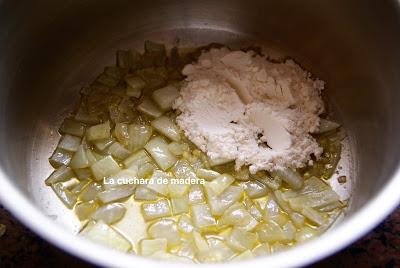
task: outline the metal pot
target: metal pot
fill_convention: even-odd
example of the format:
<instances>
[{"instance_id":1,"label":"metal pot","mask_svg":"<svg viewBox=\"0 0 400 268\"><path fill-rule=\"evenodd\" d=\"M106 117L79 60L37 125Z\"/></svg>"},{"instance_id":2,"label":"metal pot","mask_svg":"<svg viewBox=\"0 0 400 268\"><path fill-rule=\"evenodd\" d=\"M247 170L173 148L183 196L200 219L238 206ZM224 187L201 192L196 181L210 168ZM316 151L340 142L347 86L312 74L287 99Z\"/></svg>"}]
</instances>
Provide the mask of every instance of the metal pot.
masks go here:
<instances>
[{"instance_id":1,"label":"metal pot","mask_svg":"<svg viewBox=\"0 0 400 268\"><path fill-rule=\"evenodd\" d=\"M327 95L334 111L347 130L349 150L348 174L352 181L352 201L342 222L317 239L284 252L246 261L252 267L296 266L305 265L327 256L350 244L370 230L398 205L400 198L399 150L400 146L400 90L400 18L399 1L350 1L346 0L326 1L311 0L307 1L220 0L184 1L173 0L133 1L124 0L104 1L85 0L73 1L4 1L0 2L0 189L0 199L7 209L32 230L59 247L90 262L104 266L139 267L187 267L119 253L85 241L73 234L75 227L73 217L44 185L43 180L51 171L47 160L58 139L57 129L61 121L79 101L79 88L92 79L106 65L113 62L115 48L141 47L145 39L186 46L220 42L234 47L252 44L260 44L295 59L314 74L327 82ZM238 264L226 264L232 267Z\"/></svg>"}]
</instances>

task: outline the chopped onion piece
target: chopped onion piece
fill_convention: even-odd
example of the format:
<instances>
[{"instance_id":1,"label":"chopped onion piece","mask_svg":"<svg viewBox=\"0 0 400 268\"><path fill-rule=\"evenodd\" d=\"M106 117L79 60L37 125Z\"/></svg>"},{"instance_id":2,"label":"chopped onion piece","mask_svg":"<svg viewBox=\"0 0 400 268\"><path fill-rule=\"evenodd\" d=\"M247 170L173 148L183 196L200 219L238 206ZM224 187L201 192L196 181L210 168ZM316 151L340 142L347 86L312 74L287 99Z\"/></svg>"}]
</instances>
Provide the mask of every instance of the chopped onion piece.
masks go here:
<instances>
[{"instance_id":1,"label":"chopped onion piece","mask_svg":"<svg viewBox=\"0 0 400 268\"><path fill-rule=\"evenodd\" d=\"M174 215L180 214L182 213L186 213L189 211L189 207L188 196L186 195L182 195L184 196L171 198L172 210Z\"/></svg>"},{"instance_id":2,"label":"chopped onion piece","mask_svg":"<svg viewBox=\"0 0 400 268\"><path fill-rule=\"evenodd\" d=\"M249 250L247 250L238 255L231 259L234 261L240 261L254 258L254 256L252 252Z\"/></svg>"},{"instance_id":3,"label":"chopped onion piece","mask_svg":"<svg viewBox=\"0 0 400 268\"><path fill-rule=\"evenodd\" d=\"M83 201L89 201L94 200L97 198L97 194L101 192L102 190L102 185L95 182L91 182L89 185L82 190L79 196L79 199Z\"/></svg>"},{"instance_id":4,"label":"chopped onion piece","mask_svg":"<svg viewBox=\"0 0 400 268\"><path fill-rule=\"evenodd\" d=\"M165 171L166 170L175 164L177 160L175 156L168 150L168 145L163 138L157 136L157 137L152 138L145 146L146 151L151 155L161 169Z\"/></svg>"},{"instance_id":5,"label":"chopped onion piece","mask_svg":"<svg viewBox=\"0 0 400 268\"><path fill-rule=\"evenodd\" d=\"M118 159L122 159L121 160L125 159L130 156L131 152L124 147L123 145L118 142L114 142L108 149L108 153L110 153L110 154Z\"/></svg>"},{"instance_id":6,"label":"chopped onion piece","mask_svg":"<svg viewBox=\"0 0 400 268\"><path fill-rule=\"evenodd\" d=\"M168 144L168 148L172 154L173 153L176 156L180 156L186 151L190 149L186 143L175 142L175 141Z\"/></svg>"},{"instance_id":7,"label":"chopped onion piece","mask_svg":"<svg viewBox=\"0 0 400 268\"><path fill-rule=\"evenodd\" d=\"M88 141L91 141L105 139L109 137L110 137L110 132L111 128L110 123L109 121L104 122L106 123L96 125L91 127L87 129L86 133L86 137Z\"/></svg>"},{"instance_id":8,"label":"chopped onion piece","mask_svg":"<svg viewBox=\"0 0 400 268\"><path fill-rule=\"evenodd\" d=\"M58 145L58 148L60 148L66 151L74 152L77 151L78 148L81 142L81 138L77 137L67 134L65 134L61 139L61 140Z\"/></svg>"},{"instance_id":9,"label":"chopped onion piece","mask_svg":"<svg viewBox=\"0 0 400 268\"><path fill-rule=\"evenodd\" d=\"M318 128L314 133L319 134L331 131L340 127L340 124L336 122L331 121L326 119L321 118L319 123L319 127Z\"/></svg>"},{"instance_id":10,"label":"chopped onion piece","mask_svg":"<svg viewBox=\"0 0 400 268\"><path fill-rule=\"evenodd\" d=\"M157 193L152 190L150 190L147 186L143 185L138 185L135 192L135 199L138 200L146 200L148 201L157 199Z\"/></svg>"},{"instance_id":11,"label":"chopped onion piece","mask_svg":"<svg viewBox=\"0 0 400 268\"><path fill-rule=\"evenodd\" d=\"M127 146L128 146L129 142L129 138L128 125L124 123L117 123L115 126L114 131L114 135L116 138L122 145Z\"/></svg>"},{"instance_id":12,"label":"chopped onion piece","mask_svg":"<svg viewBox=\"0 0 400 268\"><path fill-rule=\"evenodd\" d=\"M294 240L295 235L296 231L296 227L294 226L292 222L288 221L287 223L282 226L283 232L285 233L286 237L287 240L290 241Z\"/></svg>"},{"instance_id":13,"label":"chopped onion piece","mask_svg":"<svg viewBox=\"0 0 400 268\"><path fill-rule=\"evenodd\" d=\"M83 168L81 169L75 169L74 172L75 173L77 178L81 181L83 181L87 180L92 177L92 174L89 168Z\"/></svg>"},{"instance_id":14,"label":"chopped onion piece","mask_svg":"<svg viewBox=\"0 0 400 268\"><path fill-rule=\"evenodd\" d=\"M138 177L140 178L144 178L152 174L152 173L156 168L155 164L151 163L146 163L142 165L141 165L138 170ZM130 168L132 168L131 166Z\"/></svg>"},{"instance_id":15,"label":"chopped onion piece","mask_svg":"<svg viewBox=\"0 0 400 268\"><path fill-rule=\"evenodd\" d=\"M163 238L167 239L168 245L171 246L178 245L181 240L180 235L178 231L177 225L175 221L171 219L161 219L150 225L148 229L148 233L151 238Z\"/></svg>"},{"instance_id":16,"label":"chopped onion piece","mask_svg":"<svg viewBox=\"0 0 400 268\"><path fill-rule=\"evenodd\" d=\"M220 194L236 180L231 176L227 174L222 174L210 182L208 183L208 187L213 190L216 195L218 195Z\"/></svg>"},{"instance_id":17,"label":"chopped onion piece","mask_svg":"<svg viewBox=\"0 0 400 268\"><path fill-rule=\"evenodd\" d=\"M219 176L221 174L213 170L207 169L203 169L201 168L196 170L196 175L200 178L202 178L206 180L212 180Z\"/></svg>"},{"instance_id":18,"label":"chopped onion piece","mask_svg":"<svg viewBox=\"0 0 400 268\"><path fill-rule=\"evenodd\" d=\"M81 169L89 167L90 164L87 155L87 150L84 145L80 145L77 150L74 154L71 160L70 165L73 169Z\"/></svg>"},{"instance_id":19,"label":"chopped onion piece","mask_svg":"<svg viewBox=\"0 0 400 268\"><path fill-rule=\"evenodd\" d=\"M296 212L293 212L289 214L290 218L296 227L299 228L303 226L305 221L305 217L302 215Z\"/></svg>"},{"instance_id":20,"label":"chopped onion piece","mask_svg":"<svg viewBox=\"0 0 400 268\"><path fill-rule=\"evenodd\" d=\"M208 200L208 203L211 209L212 214L217 216L222 215L223 212L233 204L238 201L241 197L243 193L243 190L238 186L230 186L223 192L218 196L216 196L214 192L205 184L205 187Z\"/></svg>"},{"instance_id":21,"label":"chopped onion piece","mask_svg":"<svg viewBox=\"0 0 400 268\"><path fill-rule=\"evenodd\" d=\"M181 135L180 137L179 129L177 126L169 117L165 116L160 116L162 117L157 118L151 122L151 126L157 130L160 133L164 135L170 139L177 142L181 140Z\"/></svg>"},{"instance_id":22,"label":"chopped onion piece","mask_svg":"<svg viewBox=\"0 0 400 268\"><path fill-rule=\"evenodd\" d=\"M107 156L97 162L91 166L91 169L95 178L99 180L106 178L119 172L121 169L117 162L111 157L113 156Z\"/></svg>"},{"instance_id":23,"label":"chopped onion piece","mask_svg":"<svg viewBox=\"0 0 400 268\"><path fill-rule=\"evenodd\" d=\"M315 193L310 193L305 195L301 195L297 197L288 199L288 202L291 208L297 211L299 211L303 208L307 207L316 208L321 208L336 202L340 199L336 192L330 189L324 191Z\"/></svg>"},{"instance_id":24,"label":"chopped onion piece","mask_svg":"<svg viewBox=\"0 0 400 268\"><path fill-rule=\"evenodd\" d=\"M183 214L179 219L178 224L178 230L181 232L188 234L194 231L195 229L195 228L192 223L191 219L187 215Z\"/></svg>"},{"instance_id":25,"label":"chopped onion piece","mask_svg":"<svg viewBox=\"0 0 400 268\"><path fill-rule=\"evenodd\" d=\"M198 252L202 252L209 251L209 246L207 242L201 235L201 234L196 231L193 231L192 234L193 234L193 238L195 245L198 250Z\"/></svg>"},{"instance_id":26,"label":"chopped onion piece","mask_svg":"<svg viewBox=\"0 0 400 268\"><path fill-rule=\"evenodd\" d=\"M160 108L161 110L166 111L172 109L173 102L174 102L177 97L179 97L179 91L174 86L170 85L156 90L152 93L152 98L157 104Z\"/></svg>"},{"instance_id":27,"label":"chopped onion piece","mask_svg":"<svg viewBox=\"0 0 400 268\"><path fill-rule=\"evenodd\" d=\"M196 255L197 259L201 262L209 263L210 262L221 262L230 260L235 254L235 252L228 246L227 246L225 242L217 238L213 237L209 237L208 239L207 237L207 242L209 245L209 250L204 251L200 252Z\"/></svg>"},{"instance_id":28,"label":"chopped onion piece","mask_svg":"<svg viewBox=\"0 0 400 268\"><path fill-rule=\"evenodd\" d=\"M142 89L147 86L144 80L137 76L130 75L125 77L125 81L127 84L126 95L130 96L131 97L139 98L141 95Z\"/></svg>"},{"instance_id":29,"label":"chopped onion piece","mask_svg":"<svg viewBox=\"0 0 400 268\"><path fill-rule=\"evenodd\" d=\"M243 187L245 191L250 198L259 198L267 195L268 191L268 188L263 184L257 181L249 181L241 184Z\"/></svg>"},{"instance_id":30,"label":"chopped onion piece","mask_svg":"<svg viewBox=\"0 0 400 268\"><path fill-rule=\"evenodd\" d=\"M225 164L230 162L234 160L226 158L225 158L210 158L209 161L211 167L212 167Z\"/></svg>"},{"instance_id":31,"label":"chopped onion piece","mask_svg":"<svg viewBox=\"0 0 400 268\"><path fill-rule=\"evenodd\" d=\"M152 132L152 127L147 125L141 124L136 124L136 123L128 126L129 139L128 148L128 149L134 152L140 149L142 149L149 140L151 138L153 131Z\"/></svg>"},{"instance_id":32,"label":"chopped onion piece","mask_svg":"<svg viewBox=\"0 0 400 268\"><path fill-rule=\"evenodd\" d=\"M270 254L271 252L271 251L270 247L268 243L263 243L261 244L260 244L253 249L252 252L256 257L264 256Z\"/></svg>"},{"instance_id":33,"label":"chopped onion piece","mask_svg":"<svg viewBox=\"0 0 400 268\"><path fill-rule=\"evenodd\" d=\"M129 157L125 159L123 163L124 163L125 167L128 168L131 166L135 166L139 167L144 164L152 162L152 160L149 155L148 155L144 149L141 149Z\"/></svg>"},{"instance_id":34,"label":"chopped onion piece","mask_svg":"<svg viewBox=\"0 0 400 268\"><path fill-rule=\"evenodd\" d=\"M243 227L250 223L253 218L250 214L246 209L243 204L239 203L237 203L226 209L221 218L221 223L229 225Z\"/></svg>"},{"instance_id":35,"label":"chopped onion piece","mask_svg":"<svg viewBox=\"0 0 400 268\"><path fill-rule=\"evenodd\" d=\"M319 235L319 233L318 231L307 226L304 226L304 227L297 231L295 235L295 240L298 242L304 242L318 235Z\"/></svg>"},{"instance_id":36,"label":"chopped onion piece","mask_svg":"<svg viewBox=\"0 0 400 268\"><path fill-rule=\"evenodd\" d=\"M100 158L98 159L96 155L92 150L88 149L86 151L86 156L89 162L89 165L93 165L96 162L98 162L96 161L102 159Z\"/></svg>"},{"instance_id":37,"label":"chopped onion piece","mask_svg":"<svg viewBox=\"0 0 400 268\"><path fill-rule=\"evenodd\" d=\"M273 221L268 221L270 222L260 224L258 228L257 227L257 232L259 239L263 242L268 242L270 243L282 241L287 241L287 237L285 233L282 229L277 223Z\"/></svg>"},{"instance_id":38,"label":"chopped onion piece","mask_svg":"<svg viewBox=\"0 0 400 268\"><path fill-rule=\"evenodd\" d=\"M320 225L324 224L325 220L323 216L318 212L312 208L308 207L304 207L301 211L301 215L302 214L306 217L312 222L318 225Z\"/></svg>"},{"instance_id":39,"label":"chopped onion piece","mask_svg":"<svg viewBox=\"0 0 400 268\"><path fill-rule=\"evenodd\" d=\"M94 201L92 200L93 201L84 202L80 203L75 206L75 212L80 220L82 221L89 218L92 213L98 208L98 204Z\"/></svg>"},{"instance_id":40,"label":"chopped onion piece","mask_svg":"<svg viewBox=\"0 0 400 268\"><path fill-rule=\"evenodd\" d=\"M77 200L77 196L71 192L63 186L62 182L58 182L51 185L51 186L53 190L59 198L64 204L66 206L71 209L76 204Z\"/></svg>"},{"instance_id":41,"label":"chopped onion piece","mask_svg":"<svg viewBox=\"0 0 400 268\"><path fill-rule=\"evenodd\" d=\"M51 175L45 180L46 185L50 185L55 183L65 181L74 177L75 175L71 168L63 165L51 173Z\"/></svg>"},{"instance_id":42,"label":"chopped onion piece","mask_svg":"<svg viewBox=\"0 0 400 268\"><path fill-rule=\"evenodd\" d=\"M303 179L300 174L296 171L291 170L293 169L287 168L286 169L280 170L275 170L272 174L274 177L277 176L279 177L288 184L291 188L296 190L301 188L303 185Z\"/></svg>"},{"instance_id":43,"label":"chopped onion piece","mask_svg":"<svg viewBox=\"0 0 400 268\"><path fill-rule=\"evenodd\" d=\"M167 240L164 238L159 238L155 239L145 239L141 241L140 242L140 254L143 256L149 256L155 253L156 252L162 251L165 252L167 251Z\"/></svg>"},{"instance_id":44,"label":"chopped onion piece","mask_svg":"<svg viewBox=\"0 0 400 268\"><path fill-rule=\"evenodd\" d=\"M166 197L169 191L168 188L168 183L164 183L167 182L168 182L173 178L168 173L158 170L154 170L154 171L151 178L150 177L151 183L148 184L147 187L148 188Z\"/></svg>"},{"instance_id":45,"label":"chopped onion piece","mask_svg":"<svg viewBox=\"0 0 400 268\"><path fill-rule=\"evenodd\" d=\"M157 218L169 216L171 215L171 211L170 206L168 200L164 199L163 199L153 202L144 203L140 206L142 206L143 215L146 221L151 220L152 220Z\"/></svg>"},{"instance_id":46,"label":"chopped onion piece","mask_svg":"<svg viewBox=\"0 0 400 268\"><path fill-rule=\"evenodd\" d=\"M107 204L97 209L91 216L91 218L98 221L100 220L107 224L112 224L120 220L124 215L126 211L126 209L123 204L117 203L113 203L111 204Z\"/></svg>"},{"instance_id":47,"label":"chopped onion piece","mask_svg":"<svg viewBox=\"0 0 400 268\"><path fill-rule=\"evenodd\" d=\"M97 196L101 202L106 203L108 203L116 201L130 196L134 193L135 187L137 185L123 185L118 187L109 189L104 191L100 192Z\"/></svg>"},{"instance_id":48,"label":"chopped onion piece","mask_svg":"<svg viewBox=\"0 0 400 268\"><path fill-rule=\"evenodd\" d=\"M214 226L216 225L216 221L214 217L211 215L211 211L209 206L206 204L193 204L191 207L191 212L194 225L199 228L205 228L209 227Z\"/></svg>"},{"instance_id":49,"label":"chopped onion piece","mask_svg":"<svg viewBox=\"0 0 400 268\"><path fill-rule=\"evenodd\" d=\"M145 98L136 108L138 111L155 118L160 117L162 114L162 112L153 101L147 98Z\"/></svg>"},{"instance_id":50,"label":"chopped onion piece","mask_svg":"<svg viewBox=\"0 0 400 268\"><path fill-rule=\"evenodd\" d=\"M107 179L103 181L104 187L106 190L109 189L121 186L122 185L134 184L133 182L137 175L137 171L136 171L132 169L124 169L111 176Z\"/></svg>"},{"instance_id":51,"label":"chopped onion piece","mask_svg":"<svg viewBox=\"0 0 400 268\"><path fill-rule=\"evenodd\" d=\"M59 131L64 134L68 134L80 137L83 137L85 133L85 125L72 119L66 118L68 119L65 119L61 126Z\"/></svg>"},{"instance_id":52,"label":"chopped onion piece","mask_svg":"<svg viewBox=\"0 0 400 268\"><path fill-rule=\"evenodd\" d=\"M110 137L107 137L109 138L94 141L93 143L98 150L102 152L106 150L110 145L114 143L114 139Z\"/></svg>"},{"instance_id":53,"label":"chopped onion piece","mask_svg":"<svg viewBox=\"0 0 400 268\"><path fill-rule=\"evenodd\" d=\"M203 188L201 185L193 184L195 185L191 185L190 188L188 198L188 202L191 204L201 203L205 201L205 198Z\"/></svg>"},{"instance_id":54,"label":"chopped onion piece","mask_svg":"<svg viewBox=\"0 0 400 268\"><path fill-rule=\"evenodd\" d=\"M57 148L49 159L50 164L55 168L57 168L63 165L67 166L70 163L72 156L71 152L68 152L63 150L59 148Z\"/></svg>"},{"instance_id":55,"label":"chopped onion piece","mask_svg":"<svg viewBox=\"0 0 400 268\"><path fill-rule=\"evenodd\" d=\"M197 179L197 177L195 174L193 169L189 163L185 160L180 160L176 162L176 163L172 168L172 172L173 172L177 180L182 181L188 181L189 184L193 179L193 181ZM170 184L169 186L170 196L174 197L178 197L181 196L186 193L189 189L190 185L188 184Z\"/></svg>"},{"instance_id":56,"label":"chopped onion piece","mask_svg":"<svg viewBox=\"0 0 400 268\"><path fill-rule=\"evenodd\" d=\"M255 234L250 232L244 231L234 228L226 240L228 245L232 247L234 249L241 252L247 250L252 250L255 245L257 241L257 235Z\"/></svg>"},{"instance_id":57,"label":"chopped onion piece","mask_svg":"<svg viewBox=\"0 0 400 268\"><path fill-rule=\"evenodd\" d=\"M114 249L121 251L126 252L130 250L132 246L130 242L124 237L112 228L104 223L100 221L85 228L85 232L82 233L83 236L95 242Z\"/></svg>"}]
</instances>

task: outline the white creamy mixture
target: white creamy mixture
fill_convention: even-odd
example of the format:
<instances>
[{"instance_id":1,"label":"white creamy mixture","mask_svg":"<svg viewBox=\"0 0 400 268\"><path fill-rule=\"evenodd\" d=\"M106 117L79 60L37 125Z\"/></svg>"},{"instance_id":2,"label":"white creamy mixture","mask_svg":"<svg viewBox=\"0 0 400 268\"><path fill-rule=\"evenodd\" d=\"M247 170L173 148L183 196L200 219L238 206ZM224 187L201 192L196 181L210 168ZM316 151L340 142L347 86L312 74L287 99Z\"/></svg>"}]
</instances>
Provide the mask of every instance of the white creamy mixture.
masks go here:
<instances>
[{"instance_id":1,"label":"white creamy mixture","mask_svg":"<svg viewBox=\"0 0 400 268\"><path fill-rule=\"evenodd\" d=\"M230 51L227 47L203 52L197 63L186 65L182 73L187 76L185 84L181 90L180 97L174 102L174 107L182 112L177 118L177 123L183 130L186 136L212 159L226 159L235 160L237 169L244 165L249 165L251 174L261 170L274 170L289 167L298 168L310 163L310 155L320 156L322 149L310 135L319 127L319 115L324 111L324 105L320 95L324 85L323 81L310 79L311 74L291 60L280 63L271 62L254 52Z\"/></svg>"}]
</instances>

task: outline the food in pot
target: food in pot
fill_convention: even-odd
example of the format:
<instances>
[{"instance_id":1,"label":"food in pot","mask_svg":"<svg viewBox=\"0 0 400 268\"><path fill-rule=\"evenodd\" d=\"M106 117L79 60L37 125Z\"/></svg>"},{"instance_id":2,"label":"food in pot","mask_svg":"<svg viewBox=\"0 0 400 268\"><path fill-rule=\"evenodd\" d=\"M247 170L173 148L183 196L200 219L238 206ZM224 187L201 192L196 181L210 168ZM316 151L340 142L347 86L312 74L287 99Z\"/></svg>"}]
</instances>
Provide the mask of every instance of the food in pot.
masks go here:
<instances>
[{"instance_id":1,"label":"food in pot","mask_svg":"<svg viewBox=\"0 0 400 268\"><path fill-rule=\"evenodd\" d=\"M294 61L272 62L252 50L234 51L220 45L211 45L184 53L176 47L168 51L164 45L146 41L143 54L133 50L118 50L116 66L106 67L93 83L82 89L79 109L63 121L59 131L62 136L56 149L49 160L55 170L45 181L68 208L73 209L84 227L78 234L113 249L159 259L187 262L221 262L246 259L273 253L307 241L325 232L343 211L345 204L327 182L335 171L340 157L343 131L338 123L320 117L324 110L321 93L325 84L298 66Z\"/></svg>"}]
</instances>

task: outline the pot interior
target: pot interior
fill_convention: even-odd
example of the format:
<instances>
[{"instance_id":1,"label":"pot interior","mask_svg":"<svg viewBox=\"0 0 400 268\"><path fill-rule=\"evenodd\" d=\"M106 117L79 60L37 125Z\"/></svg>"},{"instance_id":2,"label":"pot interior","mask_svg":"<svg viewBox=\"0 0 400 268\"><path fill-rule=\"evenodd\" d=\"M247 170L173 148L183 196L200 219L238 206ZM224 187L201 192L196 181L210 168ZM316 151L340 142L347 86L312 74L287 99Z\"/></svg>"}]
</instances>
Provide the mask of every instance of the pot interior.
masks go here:
<instances>
[{"instance_id":1,"label":"pot interior","mask_svg":"<svg viewBox=\"0 0 400 268\"><path fill-rule=\"evenodd\" d=\"M0 123L1 165L9 178L41 211L69 229L76 231L79 226L70 211L66 209L49 188L44 186L44 180L52 170L47 160L56 146L59 138L57 130L63 118L70 113L79 102L79 89L91 81L107 65L114 64L115 49L137 48L141 50L145 39L164 43L173 46L191 47L214 42L222 43L234 48L252 45L264 46L266 52L276 57L283 55L293 58L313 74L326 82L325 93L334 115L345 127L347 134L342 164L344 173L351 182L340 189L345 195L352 191L351 201L344 220L350 217L384 188L399 163L400 110L396 104L400 101L399 91L400 79L396 72L400 67L400 42L398 8L396 2L358 1L309 1L305 2L287 1L204 1L96 1L92 0L59 2L41 0L22 4L14 1L2 1L0 7L0 44L2 52L0 59Z\"/></svg>"}]
</instances>

